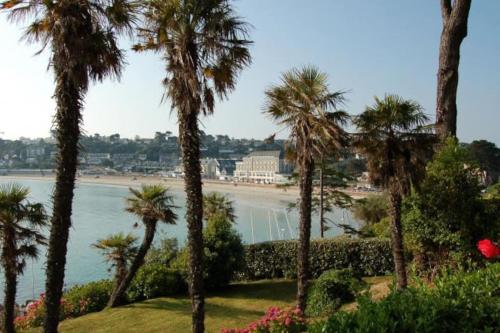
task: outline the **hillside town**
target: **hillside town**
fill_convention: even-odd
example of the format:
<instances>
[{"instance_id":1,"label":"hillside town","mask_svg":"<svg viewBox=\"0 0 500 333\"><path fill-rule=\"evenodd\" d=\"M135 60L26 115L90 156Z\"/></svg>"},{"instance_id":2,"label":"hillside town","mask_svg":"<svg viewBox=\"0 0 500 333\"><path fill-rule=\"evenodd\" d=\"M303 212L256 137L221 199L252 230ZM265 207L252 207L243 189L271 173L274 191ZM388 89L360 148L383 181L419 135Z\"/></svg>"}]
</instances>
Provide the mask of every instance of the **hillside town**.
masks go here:
<instances>
[{"instance_id":1,"label":"hillside town","mask_svg":"<svg viewBox=\"0 0 500 333\"><path fill-rule=\"evenodd\" d=\"M156 132L154 138L142 138L137 136L133 139L123 138L118 134L107 136L97 134L82 137L82 146L79 158L79 175L120 175L133 174L156 175L171 178L182 178L184 173L181 161L179 142L178 137L169 132ZM294 171L294 165L285 158L285 140L234 139L224 135L208 135L202 132L201 165L203 179L248 183L273 184L285 183ZM21 138L17 140L0 140L0 174L17 173L52 173L55 165L56 151L54 138ZM365 162L356 154L346 151L338 159L348 174L366 179L366 169Z\"/></svg>"}]
</instances>

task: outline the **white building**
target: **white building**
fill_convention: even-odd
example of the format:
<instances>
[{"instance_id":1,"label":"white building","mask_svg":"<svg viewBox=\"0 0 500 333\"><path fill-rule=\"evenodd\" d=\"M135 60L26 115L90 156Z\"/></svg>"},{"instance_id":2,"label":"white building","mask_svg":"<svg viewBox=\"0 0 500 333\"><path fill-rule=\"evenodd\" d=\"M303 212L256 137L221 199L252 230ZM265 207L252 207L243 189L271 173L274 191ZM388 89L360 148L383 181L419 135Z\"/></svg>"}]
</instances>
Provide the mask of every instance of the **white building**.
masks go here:
<instances>
[{"instance_id":1,"label":"white building","mask_svg":"<svg viewBox=\"0 0 500 333\"><path fill-rule=\"evenodd\" d=\"M110 160L111 158L111 154L107 153L88 153L84 155L83 163L91 165L98 165L102 164L105 160Z\"/></svg>"},{"instance_id":2,"label":"white building","mask_svg":"<svg viewBox=\"0 0 500 333\"><path fill-rule=\"evenodd\" d=\"M244 157L242 161L236 162L236 168L234 174L234 180L242 182L265 183L280 183L286 181L287 177L292 172L292 166L282 158L280 151L255 151Z\"/></svg>"}]
</instances>

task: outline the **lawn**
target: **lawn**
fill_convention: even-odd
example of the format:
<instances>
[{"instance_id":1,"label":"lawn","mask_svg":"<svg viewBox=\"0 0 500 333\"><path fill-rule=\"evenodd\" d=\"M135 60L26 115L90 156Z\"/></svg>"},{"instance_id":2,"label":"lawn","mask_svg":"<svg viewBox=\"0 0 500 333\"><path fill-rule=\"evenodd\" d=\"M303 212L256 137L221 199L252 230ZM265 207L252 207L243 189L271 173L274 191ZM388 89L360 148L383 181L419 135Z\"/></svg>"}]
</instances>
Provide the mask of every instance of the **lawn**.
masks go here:
<instances>
[{"instance_id":1,"label":"lawn","mask_svg":"<svg viewBox=\"0 0 500 333\"><path fill-rule=\"evenodd\" d=\"M63 321L60 326L60 333L106 333L110 332L129 333L154 333L158 332L183 333L190 331L191 316L189 299L182 297L173 298L158 298L96 313L73 319ZM223 327L242 327L263 315L265 310L271 306L293 306L295 302L296 285L295 281L279 280L273 280L231 285L227 290L213 294L209 294L206 299L206 333L218 333ZM368 278L373 294L385 294L391 277ZM31 330L24 333L38 333L42 330Z\"/></svg>"}]
</instances>

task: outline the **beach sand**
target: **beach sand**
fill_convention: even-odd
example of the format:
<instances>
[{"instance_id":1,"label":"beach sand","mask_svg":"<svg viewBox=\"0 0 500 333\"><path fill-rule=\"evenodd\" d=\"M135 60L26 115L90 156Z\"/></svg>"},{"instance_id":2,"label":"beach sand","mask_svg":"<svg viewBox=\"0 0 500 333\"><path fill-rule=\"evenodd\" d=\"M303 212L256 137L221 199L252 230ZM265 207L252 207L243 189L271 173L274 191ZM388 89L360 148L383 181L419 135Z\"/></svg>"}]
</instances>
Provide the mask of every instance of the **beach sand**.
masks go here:
<instances>
[{"instance_id":1,"label":"beach sand","mask_svg":"<svg viewBox=\"0 0 500 333\"><path fill-rule=\"evenodd\" d=\"M219 192L249 196L254 196L265 197L288 201L295 201L299 195L299 190L297 186L292 186L285 189L279 188L275 185L271 184L237 183L203 179L203 190L205 193L210 192ZM117 176L103 175L96 176L90 175L77 176L77 184L92 184L109 185L129 187L137 187L143 184L162 184L175 190L181 190L185 187L183 179L168 178L157 176L129 175L115 175ZM54 181L55 177L54 175L41 176L40 174L29 174L25 175L9 174L8 175L0 176L0 180L8 181L27 180ZM344 191L356 199L365 197L367 193L362 192Z\"/></svg>"}]
</instances>

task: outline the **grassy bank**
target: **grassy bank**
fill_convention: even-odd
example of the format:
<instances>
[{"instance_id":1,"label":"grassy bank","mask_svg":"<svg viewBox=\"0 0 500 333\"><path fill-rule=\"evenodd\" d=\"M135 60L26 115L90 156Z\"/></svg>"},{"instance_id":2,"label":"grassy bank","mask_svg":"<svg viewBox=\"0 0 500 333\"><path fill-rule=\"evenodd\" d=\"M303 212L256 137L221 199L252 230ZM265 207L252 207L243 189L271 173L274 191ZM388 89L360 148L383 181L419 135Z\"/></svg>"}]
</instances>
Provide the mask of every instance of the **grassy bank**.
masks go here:
<instances>
[{"instance_id":1,"label":"grassy bank","mask_svg":"<svg viewBox=\"0 0 500 333\"><path fill-rule=\"evenodd\" d=\"M190 331L191 316L190 301L185 297L177 297L173 298L160 298L132 304L114 309L106 310L74 319L66 320L61 323L60 332L65 333L106 333L110 332L129 333L154 333L158 332L183 333ZM224 327L241 327L262 316L265 310L271 306L285 307L294 305L295 299L296 285L295 281L277 280L266 280L251 283L231 285L226 291L208 295L206 299L206 332L211 333L218 333ZM375 296L381 297L386 294L391 277L376 277L367 279ZM39 333L42 329L34 329L22 333Z\"/></svg>"}]
</instances>

